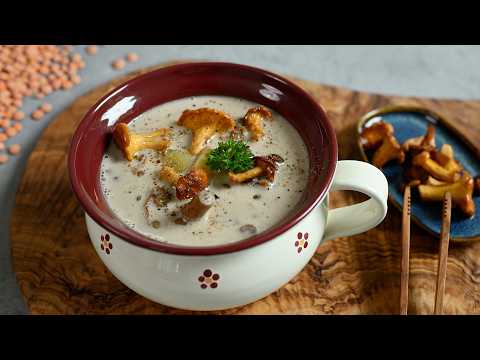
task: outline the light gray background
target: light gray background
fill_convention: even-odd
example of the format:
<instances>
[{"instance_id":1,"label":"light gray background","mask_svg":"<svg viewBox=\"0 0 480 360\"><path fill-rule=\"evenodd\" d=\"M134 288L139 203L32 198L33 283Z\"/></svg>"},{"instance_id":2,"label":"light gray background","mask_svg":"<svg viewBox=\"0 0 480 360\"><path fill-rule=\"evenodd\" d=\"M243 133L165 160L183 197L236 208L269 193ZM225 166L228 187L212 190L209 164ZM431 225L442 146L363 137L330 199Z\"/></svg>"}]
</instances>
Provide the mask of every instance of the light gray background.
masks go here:
<instances>
[{"instance_id":1,"label":"light gray background","mask_svg":"<svg viewBox=\"0 0 480 360\"><path fill-rule=\"evenodd\" d=\"M176 59L214 60L236 62L264 68L276 72L328 84L338 85L365 91L397 95L468 99L480 98L480 46L474 46L300 46L213 46L189 45L173 46L102 46L94 57L84 53L85 46L74 46L84 56L87 66L80 72L83 82L68 92L57 92L44 99L54 105L54 111L39 122L24 120L24 131L6 144L19 143L24 147L20 156L11 158L7 165L0 165L0 314L26 314L27 310L22 299L11 268L9 225L16 190L27 159L42 131L52 119L78 96L115 77L138 68ZM140 59L137 63L129 64L121 71L112 70L110 62L130 51L138 52ZM30 99L24 101L23 111L29 115L42 101Z\"/></svg>"}]
</instances>

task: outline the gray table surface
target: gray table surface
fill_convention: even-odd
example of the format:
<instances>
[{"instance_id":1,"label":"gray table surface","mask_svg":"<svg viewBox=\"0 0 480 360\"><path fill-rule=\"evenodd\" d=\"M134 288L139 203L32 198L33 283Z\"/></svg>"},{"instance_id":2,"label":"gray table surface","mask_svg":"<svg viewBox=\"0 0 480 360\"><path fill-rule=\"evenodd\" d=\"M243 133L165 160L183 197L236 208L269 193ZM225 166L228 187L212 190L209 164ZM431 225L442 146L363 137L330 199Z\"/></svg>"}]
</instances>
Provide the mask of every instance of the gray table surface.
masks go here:
<instances>
[{"instance_id":1,"label":"gray table surface","mask_svg":"<svg viewBox=\"0 0 480 360\"><path fill-rule=\"evenodd\" d=\"M188 45L144 46L124 45L100 47L96 56L85 55L85 46L75 46L75 50L81 53L88 65L80 72L83 82L68 92L55 92L44 99L54 105L54 111L39 122L24 120L24 131L6 144L19 143L24 147L20 156L12 157L8 163L0 166L0 314L28 314L27 309L21 296L13 273L10 252L9 224L16 190L29 155L42 132L49 122L78 96L111 79L139 68L177 59L215 60L241 63L264 68L276 72L328 84L343 86L358 90L397 95L468 99L480 98L480 74L478 67L480 56L480 46L367 46L363 45L347 46L262 46L215 46ZM127 65L122 71L112 70L110 62L132 50L140 55L140 61ZM22 110L29 115L42 101L27 98Z\"/></svg>"}]
</instances>

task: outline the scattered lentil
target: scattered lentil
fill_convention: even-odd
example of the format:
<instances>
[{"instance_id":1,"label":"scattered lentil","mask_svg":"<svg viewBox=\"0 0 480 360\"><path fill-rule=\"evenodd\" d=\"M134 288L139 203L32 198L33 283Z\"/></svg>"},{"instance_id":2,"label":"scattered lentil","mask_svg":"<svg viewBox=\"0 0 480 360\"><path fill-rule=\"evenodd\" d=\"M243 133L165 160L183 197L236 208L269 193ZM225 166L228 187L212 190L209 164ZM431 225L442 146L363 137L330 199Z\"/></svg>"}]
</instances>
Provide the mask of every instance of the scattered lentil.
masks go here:
<instances>
[{"instance_id":1,"label":"scattered lentil","mask_svg":"<svg viewBox=\"0 0 480 360\"><path fill-rule=\"evenodd\" d=\"M10 136L10 138L15 136L18 132L14 127L10 127L6 129L5 133L9 138Z\"/></svg>"},{"instance_id":2,"label":"scattered lentil","mask_svg":"<svg viewBox=\"0 0 480 360\"><path fill-rule=\"evenodd\" d=\"M53 110L53 106L49 103L46 102L42 104L39 109L42 110L47 113L52 111Z\"/></svg>"},{"instance_id":3,"label":"scattered lentil","mask_svg":"<svg viewBox=\"0 0 480 360\"><path fill-rule=\"evenodd\" d=\"M34 120L38 120L42 118L44 115L44 111L40 109L38 109L34 111L31 116Z\"/></svg>"},{"instance_id":4,"label":"scattered lentil","mask_svg":"<svg viewBox=\"0 0 480 360\"><path fill-rule=\"evenodd\" d=\"M126 64L125 65L125 60L120 58L121 59L116 59L116 60L112 62L112 67L116 70L120 70L124 68Z\"/></svg>"},{"instance_id":5,"label":"scattered lentil","mask_svg":"<svg viewBox=\"0 0 480 360\"><path fill-rule=\"evenodd\" d=\"M95 55L97 53L98 49L96 45L90 45L86 47L86 53L89 55Z\"/></svg>"},{"instance_id":6,"label":"scattered lentil","mask_svg":"<svg viewBox=\"0 0 480 360\"><path fill-rule=\"evenodd\" d=\"M71 80L73 84L78 85L81 81L81 77L77 75L73 75L72 77L71 75Z\"/></svg>"},{"instance_id":7,"label":"scattered lentil","mask_svg":"<svg viewBox=\"0 0 480 360\"><path fill-rule=\"evenodd\" d=\"M64 80L62 83L62 89L67 90L71 89L73 86L74 85L73 82L65 79Z\"/></svg>"},{"instance_id":8,"label":"scattered lentil","mask_svg":"<svg viewBox=\"0 0 480 360\"><path fill-rule=\"evenodd\" d=\"M128 62L134 62L138 61L139 57L138 54L131 52L132 53L128 53L126 58Z\"/></svg>"},{"instance_id":9,"label":"scattered lentil","mask_svg":"<svg viewBox=\"0 0 480 360\"><path fill-rule=\"evenodd\" d=\"M14 144L10 146L8 150L11 155L18 155L21 151L21 146L18 144Z\"/></svg>"},{"instance_id":10,"label":"scattered lentil","mask_svg":"<svg viewBox=\"0 0 480 360\"><path fill-rule=\"evenodd\" d=\"M25 115L22 111L16 111L13 116L13 119L17 121L20 121L24 119Z\"/></svg>"},{"instance_id":11,"label":"scattered lentil","mask_svg":"<svg viewBox=\"0 0 480 360\"><path fill-rule=\"evenodd\" d=\"M76 53L72 55L72 58L73 62L78 63L81 61L82 61L81 55L77 53Z\"/></svg>"}]
</instances>

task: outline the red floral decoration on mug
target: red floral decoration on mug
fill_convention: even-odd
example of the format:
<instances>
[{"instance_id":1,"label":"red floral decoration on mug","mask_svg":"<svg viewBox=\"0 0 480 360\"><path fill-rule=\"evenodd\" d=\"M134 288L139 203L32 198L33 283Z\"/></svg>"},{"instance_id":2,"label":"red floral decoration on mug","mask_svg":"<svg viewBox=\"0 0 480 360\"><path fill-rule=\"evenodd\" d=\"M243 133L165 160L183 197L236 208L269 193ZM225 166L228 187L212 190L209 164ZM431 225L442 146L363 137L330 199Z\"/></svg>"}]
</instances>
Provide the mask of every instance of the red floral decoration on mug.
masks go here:
<instances>
[{"instance_id":1,"label":"red floral decoration on mug","mask_svg":"<svg viewBox=\"0 0 480 360\"><path fill-rule=\"evenodd\" d=\"M294 244L297 249L297 253L301 253L302 249L303 249L307 248L308 244L308 240L307 242L309 236L308 232L304 233L300 232L298 232L297 237L297 239Z\"/></svg>"},{"instance_id":2,"label":"red floral decoration on mug","mask_svg":"<svg viewBox=\"0 0 480 360\"><path fill-rule=\"evenodd\" d=\"M110 237L109 234L104 234L106 235L101 235L101 245L100 243L101 250L106 252L106 254L110 254L112 249L113 249L113 245L110 241Z\"/></svg>"},{"instance_id":3,"label":"red floral decoration on mug","mask_svg":"<svg viewBox=\"0 0 480 360\"><path fill-rule=\"evenodd\" d=\"M199 275L198 281L200 282L200 286L203 290L209 287L214 289L218 287L218 281L220 277L218 273L213 273L213 271L209 269L206 269L200 277Z\"/></svg>"}]
</instances>

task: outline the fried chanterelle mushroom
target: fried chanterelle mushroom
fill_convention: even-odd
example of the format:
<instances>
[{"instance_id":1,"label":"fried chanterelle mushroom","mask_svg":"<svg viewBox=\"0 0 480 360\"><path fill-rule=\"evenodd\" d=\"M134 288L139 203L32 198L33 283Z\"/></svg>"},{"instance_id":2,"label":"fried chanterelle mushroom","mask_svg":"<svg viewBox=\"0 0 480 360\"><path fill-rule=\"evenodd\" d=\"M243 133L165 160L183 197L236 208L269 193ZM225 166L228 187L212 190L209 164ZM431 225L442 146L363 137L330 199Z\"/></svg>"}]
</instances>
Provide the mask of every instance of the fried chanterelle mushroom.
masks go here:
<instances>
[{"instance_id":1,"label":"fried chanterelle mushroom","mask_svg":"<svg viewBox=\"0 0 480 360\"><path fill-rule=\"evenodd\" d=\"M439 163L432 159L430 154L428 151L424 151L412 158L412 165L421 167L424 169L435 178L439 180L447 182L452 183L458 180L460 176L459 171L453 168L449 169L442 167Z\"/></svg>"},{"instance_id":2,"label":"fried chanterelle mushroom","mask_svg":"<svg viewBox=\"0 0 480 360\"><path fill-rule=\"evenodd\" d=\"M180 211L182 215L182 219L186 222L198 219L205 215L212 206L214 202L214 195L210 191L206 190L202 190L200 193L193 197L191 201L180 208Z\"/></svg>"},{"instance_id":3,"label":"fried chanterelle mushroom","mask_svg":"<svg viewBox=\"0 0 480 360\"><path fill-rule=\"evenodd\" d=\"M454 159L453 148L447 144L443 144L440 151L436 150L435 145L435 129L433 125L429 125L426 133L424 136L408 139L402 146L406 153L406 160L404 170L405 183L415 186L419 185L419 181L423 184L431 185L436 181L439 183L451 183L457 180L460 176L459 172L462 168L458 162Z\"/></svg>"},{"instance_id":4,"label":"fried chanterelle mushroom","mask_svg":"<svg viewBox=\"0 0 480 360\"><path fill-rule=\"evenodd\" d=\"M178 180L175 185L176 191L176 195L177 199L182 200L188 199L192 198L207 187L209 183L208 174L204 169L200 168L194 168L185 175L181 176Z\"/></svg>"},{"instance_id":5,"label":"fried chanterelle mushroom","mask_svg":"<svg viewBox=\"0 0 480 360\"><path fill-rule=\"evenodd\" d=\"M264 133L262 123L265 119L272 120L272 113L267 109L263 107L257 107L249 109L244 117L243 122L244 126L250 131L251 135L251 139L254 141L258 141L262 137Z\"/></svg>"},{"instance_id":6,"label":"fried chanterelle mushroom","mask_svg":"<svg viewBox=\"0 0 480 360\"><path fill-rule=\"evenodd\" d=\"M443 201L444 197L447 192L451 193L453 205L457 207L467 216L473 216L475 212L475 203L473 202L472 195L474 188L474 181L472 177L465 172L464 171L461 177L457 182L440 185L418 185L418 191L423 202L424 201Z\"/></svg>"},{"instance_id":7,"label":"fried chanterelle mushroom","mask_svg":"<svg viewBox=\"0 0 480 360\"><path fill-rule=\"evenodd\" d=\"M394 130L392 125L383 121L379 121L370 126L363 128L360 137L360 141L364 149L369 150L376 150L373 156L372 161L373 165L381 169L386 163L396 159L399 164L403 163L405 159L405 154L393 134Z\"/></svg>"},{"instance_id":8,"label":"fried chanterelle mushroom","mask_svg":"<svg viewBox=\"0 0 480 360\"><path fill-rule=\"evenodd\" d=\"M382 145L378 148L373 157L372 162L375 167L381 168L387 163L392 160L396 159L399 164L403 163L405 159L405 154L401 147L394 136L390 134L386 136L383 140Z\"/></svg>"},{"instance_id":9,"label":"fried chanterelle mushroom","mask_svg":"<svg viewBox=\"0 0 480 360\"><path fill-rule=\"evenodd\" d=\"M411 138L405 141L402 145L403 150L407 153L411 152L416 153L423 151L430 151L435 150L436 144L435 139L435 135L436 131L434 126L430 124L427 129L426 135L413 138Z\"/></svg>"},{"instance_id":10,"label":"fried chanterelle mushroom","mask_svg":"<svg viewBox=\"0 0 480 360\"><path fill-rule=\"evenodd\" d=\"M453 148L448 144L443 144L440 151L436 151L432 152L432 159L434 160L446 170L449 171L458 172L462 170L462 167L459 162L454 159L454 155Z\"/></svg>"},{"instance_id":11,"label":"fried chanterelle mushroom","mask_svg":"<svg viewBox=\"0 0 480 360\"><path fill-rule=\"evenodd\" d=\"M360 141L364 149L368 150L373 149L381 145L384 138L388 136L393 134L394 130L392 125L383 121L380 121L370 126L363 128L360 137Z\"/></svg>"},{"instance_id":12,"label":"fried chanterelle mushroom","mask_svg":"<svg viewBox=\"0 0 480 360\"><path fill-rule=\"evenodd\" d=\"M131 132L127 125L123 123L118 123L115 127L113 133L113 139L128 161L132 161L136 152L146 149L151 149L163 151L169 146L170 142L169 136L170 134L170 129L166 128L162 128L149 133L145 133L139 134Z\"/></svg>"},{"instance_id":13,"label":"fried chanterelle mushroom","mask_svg":"<svg viewBox=\"0 0 480 360\"><path fill-rule=\"evenodd\" d=\"M406 164L404 168L403 175L405 183L413 187L425 182L429 177L430 176L428 172L423 168L419 166L414 166L410 164Z\"/></svg>"},{"instance_id":14,"label":"fried chanterelle mushroom","mask_svg":"<svg viewBox=\"0 0 480 360\"><path fill-rule=\"evenodd\" d=\"M160 179L164 180L165 181L169 184L173 186L175 186L181 176L176 170L169 166L163 166L158 175L159 175Z\"/></svg>"},{"instance_id":15,"label":"fried chanterelle mushroom","mask_svg":"<svg viewBox=\"0 0 480 360\"><path fill-rule=\"evenodd\" d=\"M242 183L250 180L257 177L261 176L265 176L266 179L271 182L274 181L275 172L278 168L278 163L282 163L284 160L279 155L274 154L266 156L258 156L254 157L255 167L251 169L244 172L235 174L231 172L229 174L229 178L231 182L238 183Z\"/></svg>"},{"instance_id":16,"label":"fried chanterelle mushroom","mask_svg":"<svg viewBox=\"0 0 480 360\"><path fill-rule=\"evenodd\" d=\"M180 117L177 122L178 125L186 127L192 131L192 142L189 150L191 154L196 155L202 150L208 140L216 133L221 133L233 130L235 126L235 121L230 116L223 112L209 108L201 108L196 110L185 110Z\"/></svg>"},{"instance_id":17,"label":"fried chanterelle mushroom","mask_svg":"<svg viewBox=\"0 0 480 360\"><path fill-rule=\"evenodd\" d=\"M158 173L159 178L165 181L176 189L176 196L178 200L183 200L192 198L208 186L209 182L208 174L205 169L193 167L187 174L181 175L172 168L168 166L164 166Z\"/></svg>"}]
</instances>

